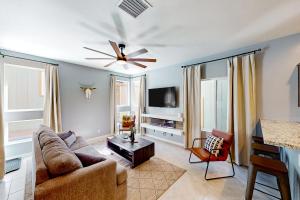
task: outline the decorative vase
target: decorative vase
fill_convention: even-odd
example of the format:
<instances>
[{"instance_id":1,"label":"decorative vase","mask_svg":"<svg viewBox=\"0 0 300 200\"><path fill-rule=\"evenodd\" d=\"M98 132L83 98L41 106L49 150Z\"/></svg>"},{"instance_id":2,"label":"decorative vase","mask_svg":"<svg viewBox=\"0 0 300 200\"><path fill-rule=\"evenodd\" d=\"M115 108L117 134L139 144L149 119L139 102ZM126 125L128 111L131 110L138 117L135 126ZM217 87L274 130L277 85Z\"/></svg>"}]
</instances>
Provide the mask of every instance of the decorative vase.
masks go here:
<instances>
[{"instance_id":1,"label":"decorative vase","mask_svg":"<svg viewBox=\"0 0 300 200\"><path fill-rule=\"evenodd\" d=\"M130 133L131 132L129 137L130 137L131 144L132 143L136 142L135 141L135 132L136 132L135 128L131 128L131 129Z\"/></svg>"}]
</instances>

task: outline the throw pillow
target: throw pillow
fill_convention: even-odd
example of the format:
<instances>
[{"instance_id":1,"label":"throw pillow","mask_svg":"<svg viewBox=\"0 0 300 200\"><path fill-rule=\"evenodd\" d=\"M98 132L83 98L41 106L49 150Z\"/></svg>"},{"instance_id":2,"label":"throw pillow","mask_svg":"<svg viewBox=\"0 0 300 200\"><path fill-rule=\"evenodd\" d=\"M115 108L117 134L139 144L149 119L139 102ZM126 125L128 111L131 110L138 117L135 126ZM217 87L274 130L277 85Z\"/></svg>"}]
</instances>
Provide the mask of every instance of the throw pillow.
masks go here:
<instances>
[{"instance_id":1,"label":"throw pillow","mask_svg":"<svg viewBox=\"0 0 300 200\"><path fill-rule=\"evenodd\" d=\"M80 153L76 153L74 154L78 157L81 162L83 166L84 167L85 167L101 162L106 160L106 158L99 156L94 156L86 154Z\"/></svg>"},{"instance_id":2,"label":"throw pillow","mask_svg":"<svg viewBox=\"0 0 300 200\"><path fill-rule=\"evenodd\" d=\"M54 131L49 131L48 129L39 133L39 140L42 151L42 154L44 162L47 167L48 170L52 177L56 177L76 170L82 167L82 165L80 161L77 157L67 146L63 140L54 133Z\"/></svg>"},{"instance_id":3,"label":"throw pillow","mask_svg":"<svg viewBox=\"0 0 300 200\"><path fill-rule=\"evenodd\" d=\"M71 131L66 131L68 132L63 132L56 134L63 140L64 140L70 136L70 135L74 133L75 135L75 133Z\"/></svg>"},{"instance_id":4,"label":"throw pillow","mask_svg":"<svg viewBox=\"0 0 300 200\"><path fill-rule=\"evenodd\" d=\"M76 138L76 137L74 133L72 133L69 137L65 138L64 141L69 148L74 142L75 144Z\"/></svg>"},{"instance_id":5,"label":"throw pillow","mask_svg":"<svg viewBox=\"0 0 300 200\"><path fill-rule=\"evenodd\" d=\"M204 147L207 150L217 157L219 154L219 150L212 150L215 149L220 149L222 146L223 142L223 138L219 138L212 135L209 135L206 140Z\"/></svg>"}]
</instances>

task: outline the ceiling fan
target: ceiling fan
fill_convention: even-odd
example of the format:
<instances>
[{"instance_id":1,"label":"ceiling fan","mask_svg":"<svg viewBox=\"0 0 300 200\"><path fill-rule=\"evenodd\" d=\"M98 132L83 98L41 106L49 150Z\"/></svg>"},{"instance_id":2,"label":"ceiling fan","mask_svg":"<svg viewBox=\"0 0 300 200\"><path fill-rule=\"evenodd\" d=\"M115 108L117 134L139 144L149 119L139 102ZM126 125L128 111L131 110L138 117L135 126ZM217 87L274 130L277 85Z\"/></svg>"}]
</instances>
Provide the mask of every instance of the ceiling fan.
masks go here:
<instances>
[{"instance_id":1,"label":"ceiling fan","mask_svg":"<svg viewBox=\"0 0 300 200\"><path fill-rule=\"evenodd\" d=\"M137 62L156 62L156 59L150 58L132 58L139 55L144 54L148 52L148 50L144 48L134 52L130 53L126 55L124 54L125 44L121 44L117 45L115 42L111 41L109 41L109 42L116 54L116 56L114 56L110 54L86 47L82 47L88 50L103 54L104 55L109 56L109 58L85 58L88 60L114 60L114 61L104 66L104 67L108 67L115 63L118 63L124 66L125 69L127 67L126 63L132 64L142 68L146 68L147 66Z\"/></svg>"}]
</instances>

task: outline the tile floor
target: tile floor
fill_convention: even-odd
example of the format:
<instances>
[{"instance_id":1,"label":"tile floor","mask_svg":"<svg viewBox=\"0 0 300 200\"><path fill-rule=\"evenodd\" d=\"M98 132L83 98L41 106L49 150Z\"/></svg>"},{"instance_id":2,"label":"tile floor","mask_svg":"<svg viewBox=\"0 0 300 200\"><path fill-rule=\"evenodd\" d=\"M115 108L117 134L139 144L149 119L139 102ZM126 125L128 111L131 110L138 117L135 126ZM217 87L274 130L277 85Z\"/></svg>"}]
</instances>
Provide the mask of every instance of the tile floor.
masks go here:
<instances>
[{"instance_id":1,"label":"tile floor","mask_svg":"<svg viewBox=\"0 0 300 200\"><path fill-rule=\"evenodd\" d=\"M206 167L205 163L199 164L189 164L188 159L189 155L189 151L177 146L149 138L151 140L155 140L155 152L156 156L182 168L188 171L174 184L161 196L160 200L239 200L243 200L246 186L247 168L235 166L236 174L234 178L207 181L204 179L205 167ZM25 187L26 168L27 158L22 159L21 169L6 175L0 184L0 200L23 200ZM230 165L227 163L220 163L211 164L209 174L213 176L230 173ZM268 200L273 199L259 192L255 192L253 199L256 200ZM274 180L265 175L260 175L260 182L274 182ZM105 146L105 142L101 142L92 145L99 151Z\"/></svg>"},{"instance_id":2,"label":"tile floor","mask_svg":"<svg viewBox=\"0 0 300 200\"><path fill-rule=\"evenodd\" d=\"M2 181L0 181L0 200L23 200L24 198L25 187L26 177L26 164L28 159L31 159L28 157L24 158L23 158L21 163L21 167L18 171L12 172L6 175Z\"/></svg>"}]
</instances>

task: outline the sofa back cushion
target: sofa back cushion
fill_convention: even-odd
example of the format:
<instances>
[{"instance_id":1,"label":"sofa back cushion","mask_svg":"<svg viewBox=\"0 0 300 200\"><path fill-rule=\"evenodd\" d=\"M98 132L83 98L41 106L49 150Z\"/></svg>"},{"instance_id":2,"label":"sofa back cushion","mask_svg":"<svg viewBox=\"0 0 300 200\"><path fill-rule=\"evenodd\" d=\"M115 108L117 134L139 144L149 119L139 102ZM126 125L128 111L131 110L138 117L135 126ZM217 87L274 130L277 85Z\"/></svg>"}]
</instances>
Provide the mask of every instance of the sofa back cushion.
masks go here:
<instances>
[{"instance_id":1,"label":"sofa back cushion","mask_svg":"<svg viewBox=\"0 0 300 200\"><path fill-rule=\"evenodd\" d=\"M38 138L37 133L34 133L33 136L33 149L34 153L32 161L33 171L32 176L33 174L33 185L38 185L48 180L49 178L49 176L47 168L43 160L42 152L40 146Z\"/></svg>"},{"instance_id":2,"label":"sofa back cushion","mask_svg":"<svg viewBox=\"0 0 300 200\"><path fill-rule=\"evenodd\" d=\"M63 140L65 143L69 148L75 143L77 138L76 138L75 134L71 134L71 135Z\"/></svg>"},{"instance_id":3,"label":"sofa back cushion","mask_svg":"<svg viewBox=\"0 0 300 200\"><path fill-rule=\"evenodd\" d=\"M63 132L57 133L58 136L63 140L64 140L70 136L70 135L75 134L75 133L71 131L66 131L68 132Z\"/></svg>"},{"instance_id":4,"label":"sofa back cushion","mask_svg":"<svg viewBox=\"0 0 300 200\"><path fill-rule=\"evenodd\" d=\"M67 146L61 138L54 133L51 129L45 128L43 130L39 132L38 136L44 162L52 178L53 177L59 176L71 172L82 167L82 165L80 161L77 157Z\"/></svg>"}]
</instances>

